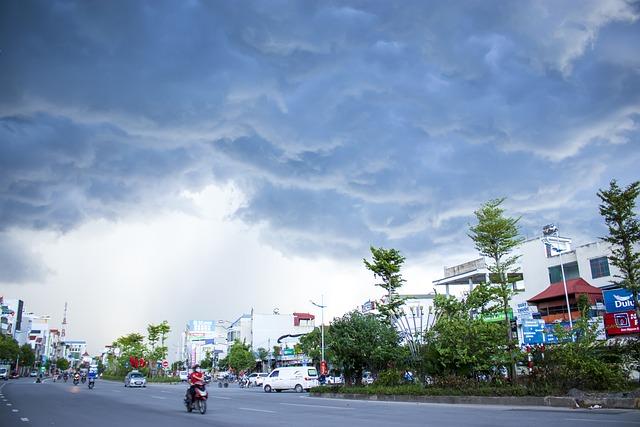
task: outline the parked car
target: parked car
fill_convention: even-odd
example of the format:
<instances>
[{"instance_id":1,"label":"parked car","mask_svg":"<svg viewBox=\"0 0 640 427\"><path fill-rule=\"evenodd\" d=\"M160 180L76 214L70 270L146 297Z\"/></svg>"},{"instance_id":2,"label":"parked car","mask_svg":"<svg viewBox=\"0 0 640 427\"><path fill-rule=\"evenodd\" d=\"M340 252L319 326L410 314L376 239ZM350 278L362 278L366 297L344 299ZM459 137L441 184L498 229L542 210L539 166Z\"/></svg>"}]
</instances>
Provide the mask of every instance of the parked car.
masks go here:
<instances>
[{"instance_id":1,"label":"parked car","mask_svg":"<svg viewBox=\"0 0 640 427\"><path fill-rule=\"evenodd\" d=\"M364 372L363 375L362 380L362 384L365 385L369 385L373 383L375 379L371 373L372 372Z\"/></svg>"},{"instance_id":2,"label":"parked car","mask_svg":"<svg viewBox=\"0 0 640 427\"><path fill-rule=\"evenodd\" d=\"M313 367L303 366L305 367L283 367L275 369L263 380L263 390L268 393L274 390L279 393L283 390L292 389L299 393L309 389L318 385L318 371Z\"/></svg>"},{"instance_id":3,"label":"parked car","mask_svg":"<svg viewBox=\"0 0 640 427\"><path fill-rule=\"evenodd\" d=\"M126 376L124 380L124 387L146 387L146 383L147 383L146 379L143 374L138 371L133 371L129 372Z\"/></svg>"},{"instance_id":4,"label":"parked car","mask_svg":"<svg viewBox=\"0 0 640 427\"><path fill-rule=\"evenodd\" d=\"M337 376L327 376L326 379L326 383L329 384L335 385L338 384L344 384L344 379L341 374Z\"/></svg>"},{"instance_id":5,"label":"parked car","mask_svg":"<svg viewBox=\"0 0 640 427\"><path fill-rule=\"evenodd\" d=\"M0 368L0 379L7 380L9 379L9 372L7 368Z\"/></svg>"},{"instance_id":6,"label":"parked car","mask_svg":"<svg viewBox=\"0 0 640 427\"><path fill-rule=\"evenodd\" d=\"M186 371L180 371L179 373L179 377L182 382L186 382L188 379L188 371L184 370Z\"/></svg>"},{"instance_id":7,"label":"parked car","mask_svg":"<svg viewBox=\"0 0 640 427\"><path fill-rule=\"evenodd\" d=\"M38 371L34 369L35 370L31 370L29 376L32 377L37 377L38 375Z\"/></svg>"},{"instance_id":8,"label":"parked car","mask_svg":"<svg viewBox=\"0 0 640 427\"><path fill-rule=\"evenodd\" d=\"M262 386L264 378L268 376L270 374L264 373L253 373L248 376L249 385L252 386Z\"/></svg>"}]
</instances>

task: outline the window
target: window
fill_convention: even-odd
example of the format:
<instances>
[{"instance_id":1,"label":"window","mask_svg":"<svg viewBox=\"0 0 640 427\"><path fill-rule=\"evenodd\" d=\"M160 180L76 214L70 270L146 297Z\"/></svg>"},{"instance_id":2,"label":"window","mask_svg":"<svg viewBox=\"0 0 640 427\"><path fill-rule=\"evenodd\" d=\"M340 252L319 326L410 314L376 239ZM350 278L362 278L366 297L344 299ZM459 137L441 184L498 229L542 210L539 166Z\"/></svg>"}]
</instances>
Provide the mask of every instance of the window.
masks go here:
<instances>
[{"instance_id":1,"label":"window","mask_svg":"<svg viewBox=\"0 0 640 427\"><path fill-rule=\"evenodd\" d=\"M274 371L268 376L272 378L280 376L279 375L279 371L277 370Z\"/></svg>"},{"instance_id":2,"label":"window","mask_svg":"<svg viewBox=\"0 0 640 427\"><path fill-rule=\"evenodd\" d=\"M610 275L608 259L607 257L601 257L599 258L595 258L590 260L591 274L593 279L609 276Z\"/></svg>"},{"instance_id":3,"label":"window","mask_svg":"<svg viewBox=\"0 0 640 427\"><path fill-rule=\"evenodd\" d=\"M565 279L569 280L581 277L580 276L577 262L572 262L563 264L564 268ZM560 265L556 265L558 266L548 267L550 282L551 284L561 282L562 280L562 273Z\"/></svg>"}]
</instances>

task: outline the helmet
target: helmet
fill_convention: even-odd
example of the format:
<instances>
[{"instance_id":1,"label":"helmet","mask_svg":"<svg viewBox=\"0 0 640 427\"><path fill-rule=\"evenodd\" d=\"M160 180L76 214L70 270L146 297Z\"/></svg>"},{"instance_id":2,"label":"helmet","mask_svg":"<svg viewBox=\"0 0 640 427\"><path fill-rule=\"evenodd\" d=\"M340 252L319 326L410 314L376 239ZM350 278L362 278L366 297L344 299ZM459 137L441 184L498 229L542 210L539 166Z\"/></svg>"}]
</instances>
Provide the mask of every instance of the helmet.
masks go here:
<instances>
[{"instance_id":1,"label":"helmet","mask_svg":"<svg viewBox=\"0 0 640 427\"><path fill-rule=\"evenodd\" d=\"M194 370L199 368L201 367L197 364L195 364L192 369L194 369Z\"/></svg>"}]
</instances>

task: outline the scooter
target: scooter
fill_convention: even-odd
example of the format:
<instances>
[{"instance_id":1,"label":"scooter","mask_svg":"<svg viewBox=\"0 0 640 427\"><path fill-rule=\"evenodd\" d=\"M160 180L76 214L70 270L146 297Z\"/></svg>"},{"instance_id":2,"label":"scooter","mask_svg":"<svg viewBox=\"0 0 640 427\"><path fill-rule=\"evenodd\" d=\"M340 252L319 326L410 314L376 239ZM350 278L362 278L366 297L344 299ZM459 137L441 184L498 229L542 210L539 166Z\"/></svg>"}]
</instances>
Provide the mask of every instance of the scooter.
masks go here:
<instances>
[{"instance_id":1,"label":"scooter","mask_svg":"<svg viewBox=\"0 0 640 427\"><path fill-rule=\"evenodd\" d=\"M81 378L81 382L84 384L86 381L86 376L82 376Z\"/></svg>"},{"instance_id":2,"label":"scooter","mask_svg":"<svg viewBox=\"0 0 640 427\"><path fill-rule=\"evenodd\" d=\"M93 389L95 385L95 378L89 378L88 383L88 387L89 389Z\"/></svg>"},{"instance_id":3,"label":"scooter","mask_svg":"<svg viewBox=\"0 0 640 427\"><path fill-rule=\"evenodd\" d=\"M204 385L199 385L195 387L195 391L193 401L191 398L189 391L187 391L187 395L184 400L187 410L190 414L196 408L201 414L205 414L207 408L207 404L208 394L206 390Z\"/></svg>"},{"instance_id":4,"label":"scooter","mask_svg":"<svg viewBox=\"0 0 640 427\"><path fill-rule=\"evenodd\" d=\"M67 382L68 378L68 374L65 372L63 376L63 379L65 383Z\"/></svg>"},{"instance_id":5,"label":"scooter","mask_svg":"<svg viewBox=\"0 0 640 427\"><path fill-rule=\"evenodd\" d=\"M77 386L79 384L80 380L80 376L76 374L73 379L73 384Z\"/></svg>"}]
</instances>

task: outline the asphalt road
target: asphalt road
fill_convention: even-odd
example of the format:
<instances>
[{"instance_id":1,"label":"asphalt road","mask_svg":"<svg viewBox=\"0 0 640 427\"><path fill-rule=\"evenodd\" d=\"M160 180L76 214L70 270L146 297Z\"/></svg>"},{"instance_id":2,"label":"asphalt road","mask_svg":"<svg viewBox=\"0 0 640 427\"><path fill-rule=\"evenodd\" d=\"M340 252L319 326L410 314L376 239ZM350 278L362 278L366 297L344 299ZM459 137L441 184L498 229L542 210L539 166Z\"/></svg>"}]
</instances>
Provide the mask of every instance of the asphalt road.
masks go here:
<instances>
[{"instance_id":1,"label":"asphalt road","mask_svg":"<svg viewBox=\"0 0 640 427\"><path fill-rule=\"evenodd\" d=\"M182 401L186 386L152 384L145 388L135 389L124 388L120 383L99 380L92 391L86 385L74 386L70 383L45 381L41 384L35 384L31 378L0 382L0 427L24 426L89 426L146 427L198 425L223 426L343 426L355 427L384 426L516 426L521 427L580 426L640 426L640 411L624 410L579 410L523 407L356 401L314 398L291 392L266 394L259 389L240 389L236 384L227 388L209 387L210 395L207 414L187 413Z\"/></svg>"}]
</instances>

